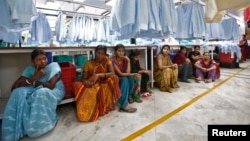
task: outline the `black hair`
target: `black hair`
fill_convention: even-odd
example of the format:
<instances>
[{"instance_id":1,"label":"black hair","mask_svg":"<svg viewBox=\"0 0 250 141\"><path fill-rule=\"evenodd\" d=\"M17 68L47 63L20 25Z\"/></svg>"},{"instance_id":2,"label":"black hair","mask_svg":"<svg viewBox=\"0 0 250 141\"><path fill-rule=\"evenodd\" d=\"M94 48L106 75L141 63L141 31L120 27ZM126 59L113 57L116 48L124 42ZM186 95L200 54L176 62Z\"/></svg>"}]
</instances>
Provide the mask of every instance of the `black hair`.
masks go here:
<instances>
[{"instance_id":1,"label":"black hair","mask_svg":"<svg viewBox=\"0 0 250 141\"><path fill-rule=\"evenodd\" d=\"M131 50L130 53L129 57L132 58L132 57L140 55L140 51L137 49L133 50Z\"/></svg>"},{"instance_id":2,"label":"black hair","mask_svg":"<svg viewBox=\"0 0 250 141\"><path fill-rule=\"evenodd\" d=\"M200 48L200 46L198 45L194 45L194 49L197 48L201 49Z\"/></svg>"},{"instance_id":3,"label":"black hair","mask_svg":"<svg viewBox=\"0 0 250 141\"><path fill-rule=\"evenodd\" d=\"M106 55L107 50L107 46L103 45L97 45L96 49L95 47L95 52L97 52L99 50L104 50Z\"/></svg>"},{"instance_id":4,"label":"black hair","mask_svg":"<svg viewBox=\"0 0 250 141\"><path fill-rule=\"evenodd\" d=\"M181 50L188 48L185 46L180 46L180 51L183 51Z\"/></svg>"},{"instance_id":5,"label":"black hair","mask_svg":"<svg viewBox=\"0 0 250 141\"><path fill-rule=\"evenodd\" d=\"M170 46L168 45L163 45L161 49L161 53L163 53L163 49L167 47L170 51Z\"/></svg>"},{"instance_id":6,"label":"black hair","mask_svg":"<svg viewBox=\"0 0 250 141\"><path fill-rule=\"evenodd\" d=\"M42 50L40 49L36 49L32 51L31 56L31 60L33 61L38 55L43 54L41 55L46 55L46 53Z\"/></svg>"},{"instance_id":7,"label":"black hair","mask_svg":"<svg viewBox=\"0 0 250 141\"><path fill-rule=\"evenodd\" d=\"M115 46L115 50L116 52L119 48L123 48L125 51L125 46L122 44L118 44Z\"/></svg>"}]
</instances>

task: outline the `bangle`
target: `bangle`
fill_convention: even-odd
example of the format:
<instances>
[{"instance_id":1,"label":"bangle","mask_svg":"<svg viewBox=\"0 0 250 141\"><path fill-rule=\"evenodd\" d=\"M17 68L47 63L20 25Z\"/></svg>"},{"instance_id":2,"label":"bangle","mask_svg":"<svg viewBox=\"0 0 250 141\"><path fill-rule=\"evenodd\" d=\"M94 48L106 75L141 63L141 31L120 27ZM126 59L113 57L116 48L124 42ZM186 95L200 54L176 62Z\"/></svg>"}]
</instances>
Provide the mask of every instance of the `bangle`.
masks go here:
<instances>
[{"instance_id":1,"label":"bangle","mask_svg":"<svg viewBox=\"0 0 250 141\"><path fill-rule=\"evenodd\" d=\"M33 81L32 85L35 86L36 82L36 81L37 80Z\"/></svg>"},{"instance_id":2,"label":"bangle","mask_svg":"<svg viewBox=\"0 0 250 141\"><path fill-rule=\"evenodd\" d=\"M30 85L32 84L28 81L28 80L27 78L25 81L25 82Z\"/></svg>"},{"instance_id":3,"label":"bangle","mask_svg":"<svg viewBox=\"0 0 250 141\"><path fill-rule=\"evenodd\" d=\"M106 78L106 73L104 73L104 77Z\"/></svg>"}]
</instances>

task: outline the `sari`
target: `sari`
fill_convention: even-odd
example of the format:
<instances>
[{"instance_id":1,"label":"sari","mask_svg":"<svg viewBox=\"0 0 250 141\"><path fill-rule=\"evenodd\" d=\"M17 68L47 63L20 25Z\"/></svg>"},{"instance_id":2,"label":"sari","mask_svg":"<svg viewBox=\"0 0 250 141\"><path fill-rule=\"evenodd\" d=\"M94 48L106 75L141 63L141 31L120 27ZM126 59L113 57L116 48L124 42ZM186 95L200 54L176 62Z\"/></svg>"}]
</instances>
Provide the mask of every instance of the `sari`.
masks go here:
<instances>
[{"instance_id":1,"label":"sari","mask_svg":"<svg viewBox=\"0 0 250 141\"><path fill-rule=\"evenodd\" d=\"M170 58L170 55L165 55L159 54L155 63L154 64L154 79L157 85L160 89L162 91L171 91L171 88L175 88L178 87L177 80L178 82L178 69L169 68L163 69L159 69L158 63L157 60L160 59L162 60L162 64L163 66L167 66L173 64Z\"/></svg>"},{"instance_id":2,"label":"sari","mask_svg":"<svg viewBox=\"0 0 250 141\"><path fill-rule=\"evenodd\" d=\"M52 130L55 126L58 120L58 117L56 111L57 106L59 102L63 99L65 92L62 80L58 80L56 84L55 89L50 89L42 86L35 87L31 85L14 89L11 94L5 109L4 114L2 121L2 141L16 141L25 135L34 138L42 135ZM54 62L49 64L45 67L46 74L37 81L46 82L56 75L61 74L61 70L59 64ZM21 75L25 77L29 78L33 76L35 71L35 66L28 66Z\"/></svg>"},{"instance_id":3,"label":"sari","mask_svg":"<svg viewBox=\"0 0 250 141\"><path fill-rule=\"evenodd\" d=\"M101 79L100 77L92 87L87 87L81 82L76 82L73 84L75 97L77 113L78 120L81 121L93 121L97 120L100 116L102 116L106 114L110 111L113 104L117 102L117 101L121 95L118 82L120 81L116 75L112 75L112 76ZM111 62L109 58L105 57L102 63L97 66L95 66L92 62L92 60L87 61L84 66L83 71L88 72L89 74L88 78L96 74L101 73L107 73L108 65L112 63Z\"/></svg>"}]
</instances>

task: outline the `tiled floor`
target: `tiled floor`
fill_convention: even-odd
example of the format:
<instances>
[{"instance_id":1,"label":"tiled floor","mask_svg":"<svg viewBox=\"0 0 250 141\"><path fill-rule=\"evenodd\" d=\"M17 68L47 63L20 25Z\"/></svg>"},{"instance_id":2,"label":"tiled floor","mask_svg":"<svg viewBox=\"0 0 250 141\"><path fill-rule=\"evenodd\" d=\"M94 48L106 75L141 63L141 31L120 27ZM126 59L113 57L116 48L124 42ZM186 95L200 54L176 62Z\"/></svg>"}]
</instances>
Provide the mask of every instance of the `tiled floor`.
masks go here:
<instances>
[{"instance_id":1,"label":"tiled floor","mask_svg":"<svg viewBox=\"0 0 250 141\"><path fill-rule=\"evenodd\" d=\"M154 94L149 98L144 98L142 104L135 103L131 106L138 107L138 112L131 114L118 112L118 110L111 112L94 122L79 122L76 117L74 103L62 105L58 107L58 113L60 118L55 129L49 133L36 139L31 139L27 137L24 138L20 141L50 141L54 140L67 141L120 141L118 140L152 141L207 141L207 128L208 124L250 124L250 84L250 61L240 64L240 68L229 69L221 68L221 77L218 81L211 83L206 83L202 82L198 83L186 83L179 82L181 88L174 90L174 93L161 92L156 88L153 89Z\"/></svg>"}]
</instances>

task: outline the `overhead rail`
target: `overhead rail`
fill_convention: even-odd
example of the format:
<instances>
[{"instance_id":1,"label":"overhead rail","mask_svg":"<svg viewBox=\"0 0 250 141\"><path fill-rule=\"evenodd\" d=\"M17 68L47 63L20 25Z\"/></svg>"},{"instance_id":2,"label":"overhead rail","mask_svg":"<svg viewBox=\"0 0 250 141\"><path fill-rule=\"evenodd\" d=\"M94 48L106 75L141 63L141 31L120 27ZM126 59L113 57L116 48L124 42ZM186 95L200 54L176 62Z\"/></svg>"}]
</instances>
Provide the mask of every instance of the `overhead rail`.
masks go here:
<instances>
[{"instance_id":1,"label":"overhead rail","mask_svg":"<svg viewBox=\"0 0 250 141\"><path fill-rule=\"evenodd\" d=\"M94 4L94 0L93 0L92 4L91 2L80 2L69 0L54 0L57 1L65 2L77 4L85 6L88 6L101 9L110 10L112 7L108 5L105 5L105 2L104 5L100 6L98 3Z\"/></svg>"},{"instance_id":2,"label":"overhead rail","mask_svg":"<svg viewBox=\"0 0 250 141\"><path fill-rule=\"evenodd\" d=\"M62 10L58 9L46 8L40 7L36 7L37 9L44 10L59 11L57 12L70 13L77 14L82 15L80 14L87 16L91 16L89 17L93 16L92 17L100 18L104 17L101 15L86 13L85 13L74 11Z\"/></svg>"}]
</instances>

